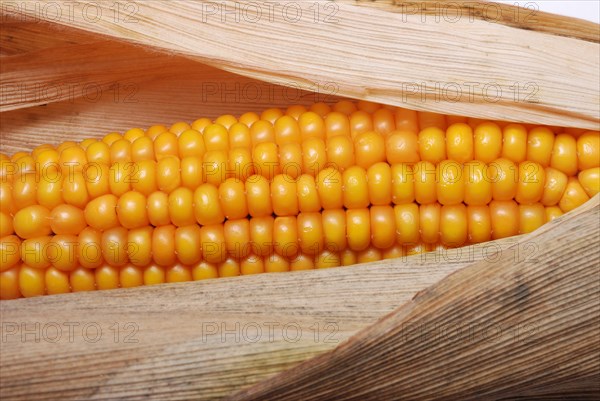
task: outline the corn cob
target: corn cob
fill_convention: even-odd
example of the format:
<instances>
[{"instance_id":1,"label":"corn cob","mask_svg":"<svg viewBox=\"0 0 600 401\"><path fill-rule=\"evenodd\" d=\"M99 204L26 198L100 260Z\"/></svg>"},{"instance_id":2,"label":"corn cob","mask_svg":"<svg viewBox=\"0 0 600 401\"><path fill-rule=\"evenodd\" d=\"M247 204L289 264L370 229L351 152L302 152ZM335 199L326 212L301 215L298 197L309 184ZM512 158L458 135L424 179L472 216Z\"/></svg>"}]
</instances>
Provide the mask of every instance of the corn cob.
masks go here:
<instances>
[{"instance_id":1,"label":"corn cob","mask_svg":"<svg viewBox=\"0 0 600 401\"><path fill-rule=\"evenodd\" d=\"M192 280L257 273L341 266L486 241L528 232L580 205L600 190L600 137L598 132L554 129L471 119L385 107L371 103L342 101L334 105L292 106L285 112L272 108L259 115L247 112L238 119L230 115L184 123L109 134L101 139L39 146L29 154L22 152L0 159L0 254L2 261L0 292L1 299Z\"/></svg>"}]
</instances>

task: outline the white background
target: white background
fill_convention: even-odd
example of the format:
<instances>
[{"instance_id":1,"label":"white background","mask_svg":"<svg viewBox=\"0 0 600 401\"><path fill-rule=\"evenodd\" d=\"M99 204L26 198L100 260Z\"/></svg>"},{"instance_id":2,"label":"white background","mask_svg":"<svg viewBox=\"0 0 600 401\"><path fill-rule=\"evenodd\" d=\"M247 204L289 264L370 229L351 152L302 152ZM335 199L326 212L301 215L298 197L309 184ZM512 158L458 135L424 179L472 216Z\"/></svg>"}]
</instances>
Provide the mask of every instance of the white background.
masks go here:
<instances>
[{"instance_id":1,"label":"white background","mask_svg":"<svg viewBox=\"0 0 600 401\"><path fill-rule=\"evenodd\" d=\"M525 6L527 3L536 5L540 11L543 11L561 15L584 19L597 23L600 22L600 0L575 0L571 1L557 0L531 0L527 1L517 0L492 0L500 3L504 3L516 5Z\"/></svg>"}]
</instances>

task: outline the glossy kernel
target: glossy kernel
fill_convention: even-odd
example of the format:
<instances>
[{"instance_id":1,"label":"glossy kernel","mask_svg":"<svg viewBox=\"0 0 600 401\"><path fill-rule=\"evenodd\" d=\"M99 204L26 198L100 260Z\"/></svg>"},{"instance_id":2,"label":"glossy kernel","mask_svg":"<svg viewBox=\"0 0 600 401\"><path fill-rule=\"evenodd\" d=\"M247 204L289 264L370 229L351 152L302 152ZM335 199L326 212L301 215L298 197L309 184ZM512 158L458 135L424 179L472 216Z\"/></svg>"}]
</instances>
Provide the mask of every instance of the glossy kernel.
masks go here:
<instances>
[{"instance_id":1,"label":"glossy kernel","mask_svg":"<svg viewBox=\"0 0 600 401\"><path fill-rule=\"evenodd\" d=\"M276 217L274 221L273 230L273 238L277 238L274 244L274 250L280 255L286 257L291 257L296 256L299 250L298 237L298 228L296 216L287 216L283 217Z\"/></svg>"},{"instance_id":2,"label":"glossy kernel","mask_svg":"<svg viewBox=\"0 0 600 401\"><path fill-rule=\"evenodd\" d=\"M167 226L156 227L153 232L152 239L152 253L154 262L158 265L163 267L172 266L176 261L175 235L176 229L173 225L165 225Z\"/></svg>"},{"instance_id":3,"label":"glossy kernel","mask_svg":"<svg viewBox=\"0 0 600 401\"><path fill-rule=\"evenodd\" d=\"M175 244L175 252L179 261L185 265L193 265L199 262L202 258L201 233L201 229L198 225L194 224L193 225L183 226L176 229L174 238Z\"/></svg>"},{"instance_id":4,"label":"glossy kernel","mask_svg":"<svg viewBox=\"0 0 600 401\"><path fill-rule=\"evenodd\" d=\"M448 127L446 134L446 147L448 159L456 161L460 163L465 163L473 160L474 154L474 144L473 131L469 125L462 123L457 123Z\"/></svg>"},{"instance_id":5,"label":"glossy kernel","mask_svg":"<svg viewBox=\"0 0 600 401\"><path fill-rule=\"evenodd\" d=\"M396 238L396 225L394 224L395 218L394 209L388 205L383 206L371 206L370 210L371 240L372 245L380 249L386 249L394 245Z\"/></svg>"},{"instance_id":6,"label":"glossy kernel","mask_svg":"<svg viewBox=\"0 0 600 401\"><path fill-rule=\"evenodd\" d=\"M568 178L566 174L558 170L548 166L545 170L545 180L543 192L540 202L545 206L552 206L558 204L558 203L562 197L567 186Z\"/></svg>"},{"instance_id":7,"label":"glossy kernel","mask_svg":"<svg viewBox=\"0 0 600 401\"><path fill-rule=\"evenodd\" d=\"M578 170L577 163L578 162L577 155L577 143L575 138L568 134L560 134L555 137L554 144L550 161L550 166L564 173L568 176L575 176Z\"/></svg>"},{"instance_id":8,"label":"glossy kernel","mask_svg":"<svg viewBox=\"0 0 600 401\"><path fill-rule=\"evenodd\" d=\"M87 225L85 218L84 212L80 209L71 205L64 204L56 207L51 211L50 218L51 223L50 226L52 231L56 234L67 234L76 235L84 229Z\"/></svg>"},{"instance_id":9,"label":"glossy kernel","mask_svg":"<svg viewBox=\"0 0 600 401\"><path fill-rule=\"evenodd\" d=\"M349 168L355 164L354 145L351 138L347 136L337 135L339 136L334 136L328 139L327 144L327 162L343 173L345 169Z\"/></svg>"},{"instance_id":10,"label":"glossy kernel","mask_svg":"<svg viewBox=\"0 0 600 401\"><path fill-rule=\"evenodd\" d=\"M369 191L367 177L367 173L364 168L357 166L353 166L343 172L342 181L343 179L343 194L344 206L348 209L354 209L367 208L370 202L369 195Z\"/></svg>"},{"instance_id":11,"label":"glossy kernel","mask_svg":"<svg viewBox=\"0 0 600 401\"><path fill-rule=\"evenodd\" d=\"M107 194L90 201L85 208L84 213L85 218L88 225L100 231L106 230L118 226L119 222L116 210L118 199L115 195Z\"/></svg>"},{"instance_id":12,"label":"glossy kernel","mask_svg":"<svg viewBox=\"0 0 600 401\"><path fill-rule=\"evenodd\" d=\"M218 190L219 194L219 199L225 217L230 220L237 219L246 218L249 212L247 203L245 186L243 181L233 178L229 178L222 184L220 186Z\"/></svg>"},{"instance_id":13,"label":"glossy kernel","mask_svg":"<svg viewBox=\"0 0 600 401\"><path fill-rule=\"evenodd\" d=\"M327 163L327 156L325 142L319 138L308 138L302 142L302 157L303 155L302 170L304 173L316 176L320 171L326 167Z\"/></svg>"},{"instance_id":14,"label":"glossy kernel","mask_svg":"<svg viewBox=\"0 0 600 401\"><path fill-rule=\"evenodd\" d=\"M531 232L542 226L542 225L546 223L546 212L544 206L540 203L535 203L528 205L519 205L519 234L523 234Z\"/></svg>"},{"instance_id":15,"label":"glossy kernel","mask_svg":"<svg viewBox=\"0 0 600 401\"><path fill-rule=\"evenodd\" d=\"M519 180L515 200L521 204L532 204L540 201L544 191L544 186L546 181L544 168L540 164L533 162L523 162L519 164Z\"/></svg>"},{"instance_id":16,"label":"glossy kernel","mask_svg":"<svg viewBox=\"0 0 600 401\"><path fill-rule=\"evenodd\" d=\"M193 204L193 191L185 187L179 187L169 194L168 203L169 216L172 224L179 227L194 224L196 223ZM146 212L144 207L141 212L145 214Z\"/></svg>"},{"instance_id":17,"label":"glossy kernel","mask_svg":"<svg viewBox=\"0 0 600 401\"><path fill-rule=\"evenodd\" d=\"M96 288L94 271L80 267L70 272L69 276L69 280L72 292L91 291L95 290Z\"/></svg>"},{"instance_id":18,"label":"glossy kernel","mask_svg":"<svg viewBox=\"0 0 600 401\"><path fill-rule=\"evenodd\" d=\"M204 143L207 151L227 151L229 146L229 140L228 131L223 125L219 124L211 124L204 129L203 134Z\"/></svg>"},{"instance_id":19,"label":"glossy kernel","mask_svg":"<svg viewBox=\"0 0 600 401\"><path fill-rule=\"evenodd\" d=\"M410 131L392 131L386 139L386 156L388 163L392 164L401 163L415 163L421 160L419 152L419 139L417 133Z\"/></svg>"},{"instance_id":20,"label":"glossy kernel","mask_svg":"<svg viewBox=\"0 0 600 401\"><path fill-rule=\"evenodd\" d=\"M245 184L248 208L249 214L254 217L261 217L273 214L272 204L270 194L270 186L268 181L265 177L258 175L254 175L249 177Z\"/></svg>"},{"instance_id":21,"label":"glossy kernel","mask_svg":"<svg viewBox=\"0 0 600 401\"><path fill-rule=\"evenodd\" d=\"M488 165L488 172L487 176L492 183L492 195L494 200L503 201L511 200L516 196L519 176L519 168L510 160L500 158Z\"/></svg>"},{"instance_id":22,"label":"glossy kernel","mask_svg":"<svg viewBox=\"0 0 600 401\"><path fill-rule=\"evenodd\" d=\"M169 195L165 193L160 191L156 191L149 195L146 202L147 206L147 212L149 221L152 225L157 227L170 224L171 222L168 205L169 205Z\"/></svg>"},{"instance_id":23,"label":"glossy kernel","mask_svg":"<svg viewBox=\"0 0 600 401\"><path fill-rule=\"evenodd\" d=\"M196 220L199 224L204 225L219 224L223 222L225 218L219 199L219 193L216 186L209 184L203 184L195 190L193 197L194 209Z\"/></svg>"},{"instance_id":24,"label":"glossy kernel","mask_svg":"<svg viewBox=\"0 0 600 401\"><path fill-rule=\"evenodd\" d=\"M450 160L439 163L436 170L436 177L437 185L436 190L438 202L443 205L455 205L463 202L465 193L465 185L462 165L457 162Z\"/></svg>"},{"instance_id":25,"label":"glossy kernel","mask_svg":"<svg viewBox=\"0 0 600 401\"><path fill-rule=\"evenodd\" d=\"M359 209L350 209L346 210L346 231L348 247L354 251L361 251L365 249L370 245L371 239L371 229L369 209L365 208Z\"/></svg>"},{"instance_id":26,"label":"glossy kernel","mask_svg":"<svg viewBox=\"0 0 600 401\"><path fill-rule=\"evenodd\" d=\"M334 252L342 251L347 248L346 227L346 212L341 208L339 209L334 209L324 210L322 213L322 221L324 236L324 248Z\"/></svg>"},{"instance_id":27,"label":"glossy kernel","mask_svg":"<svg viewBox=\"0 0 600 401\"><path fill-rule=\"evenodd\" d=\"M47 208L38 205L34 205L23 208L14 215L13 224L15 233L21 238L26 239L48 235L52 233L51 224L51 213Z\"/></svg>"},{"instance_id":28,"label":"glossy kernel","mask_svg":"<svg viewBox=\"0 0 600 401\"><path fill-rule=\"evenodd\" d=\"M501 157L510 160L515 163L519 163L526 160L527 152L527 136L528 134L526 129L523 125L517 124L509 124L503 128L503 141Z\"/></svg>"},{"instance_id":29,"label":"glossy kernel","mask_svg":"<svg viewBox=\"0 0 600 401\"><path fill-rule=\"evenodd\" d=\"M422 161L415 164L413 168L414 174L414 186L415 200L420 204L430 204L436 201L438 196L437 191L438 186L437 183L437 168L431 163L426 161Z\"/></svg>"},{"instance_id":30,"label":"glossy kernel","mask_svg":"<svg viewBox=\"0 0 600 401\"><path fill-rule=\"evenodd\" d=\"M275 215L280 216L288 216L297 215L299 212L299 207L298 203L296 182L292 177L281 174L276 176L275 176L271 184L271 199Z\"/></svg>"},{"instance_id":31,"label":"glossy kernel","mask_svg":"<svg viewBox=\"0 0 600 401\"><path fill-rule=\"evenodd\" d=\"M427 244L438 244L440 233L441 205L437 203L430 203L432 204L421 205L419 209L420 214L419 225L420 223L421 241Z\"/></svg>"},{"instance_id":32,"label":"glossy kernel","mask_svg":"<svg viewBox=\"0 0 600 401\"><path fill-rule=\"evenodd\" d=\"M139 228L148 225L149 223L146 206L146 197L142 194L136 191L129 191L122 195L119 199L116 206L117 216L121 225L128 229Z\"/></svg>"},{"instance_id":33,"label":"glossy kernel","mask_svg":"<svg viewBox=\"0 0 600 401\"><path fill-rule=\"evenodd\" d=\"M464 184L464 203L471 206L480 206L487 205L492 199L493 194L491 178L488 175L488 167L483 162L475 160L467 163L463 166Z\"/></svg>"},{"instance_id":34,"label":"glossy kernel","mask_svg":"<svg viewBox=\"0 0 600 401\"><path fill-rule=\"evenodd\" d=\"M600 133L597 131L590 131L581 135L577 140L578 169L581 170L586 170L591 168L600 167Z\"/></svg>"},{"instance_id":35,"label":"glossy kernel","mask_svg":"<svg viewBox=\"0 0 600 401\"><path fill-rule=\"evenodd\" d=\"M89 269L96 269L104 263L104 259L102 255L102 233L98 230L91 227L86 227L77 235L77 256L80 266Z\"/></svg>"},{"instance_id":36,"label":"glossy kernel","mask_svg":"<svg viewBox=\"0 0 600 401\"><path fill-rule=\"evenodd\" d=\"M396 164L391 166L392 186L392 200L394 204L405 204L414 202L415 198L415 185L414 183L415 179L413 169L410 165L402 163L403 164Z\"/></svg>"},{"instance_id":37,"label":"glossy kernel","mask_svg":"<svg viewBox=\"0 0 600 401\"><path fill-rule=\"evenodd\" d=\"M285 115L277 119L274 125L275 141L279 146L289 143L301 143L301 130L297 120L292 117Z\"/></svg>"},{"instance_id":38,"label":"glossy kernel","mask_svg":"<svg viewBox=\"0 0 600 401\"><path fill-rule=\"evenodd\" d=\"M319 172L316 179L316 184L321 204L324 209L338 209L342 208L344 204L343 189L343 183L342 174L336 169L329 167Z\"/></svg>"},{"instance_id":39,"label":"glossy kernel","mask_svg":"<svg viewBox=\"0 0 600 401\"><path fill-rule=\"evenodd\" d=\"M300 213L297 218L299 242L301 251L306 254L312 255L317 254L324 249L324 241L323 228L321 216L319 213Z\"/></svg>"},{"instance_id":40,"label":"glossy kernel","mask_svg":"<svg viewBox=\"0 0 600 401\"><path fill-rule=\"evenodd\" d=\"M312 175L304 174L298 178L296 183L297 189L297 194L299 209L300 212L316 212L320 211L322 207L321 202L317 188L315 179Z\"/></svg>"},{"instance_id":41,"label":"glossy kernel","mask_svg":"<svg viewBox=\"0 0 600 401\"><path fill-rule=\"evenodd\" d=\"M247 218L240 218L242 219L228 220L224 223L224 234L225 244L228 256L238 259L245 257L252 251L251 241L250 222Z\"/></svg>"},{"instance_id":42,"label":"glossy kernel","mask_svg":"<svg viewBox=\"0 0 600 401\"><path fill-rule=\"evenodd\" d=\"M589 200L589 197L582 186L579 182L576 177L571 177L568 181L567 186L563 195L558 205L563 212L566 213L580 206L584 203Z\"/></svg>"},{"instance_id":43,"label":"glossy kernel","mask_svg":"<svg viewBox=\"0 0 600 401\"><path fill-rule=\"evenodd\" d=\"M375 163L386 161L386 150L384 137L380 134L370 131L357 135L355 139L355 158L357 165L365 169L367 169Z\"/></svg>"},{"instance_id":44,"label":"glossy kernel","mask_svg":"<svg viewBox=\"0 0 600 401\"><path fill-rule=\"evenodd\" d=\"M396 242L401 245L405 245L416 244L420 242L420 215L419 206L414 203L407 203L394 206L394 219L393 221L395 226Z\"/></svg>"},{"instance_id":45,"label":"glossy kernel","mask_svg":"<svg viewBox=\"0 0 600 401\"><path fill-rule=\"evenodd\" d=\"M128 241L128 230L122 227L115 227L102 232L102 252L104 260L110 265L117 267L125 265L128 261L128 254L127 250L128 246L127 239Z\"/></svg>"},{"instance_id":46,"label":"glossy kernel","mask_svg":"<svg viewBox=\"0 0 600 401\"><path fill-rule=\"evenodd\" d=\"M71 271L79 266L78 253L78 237L73 235L54 235L47 247L46 254L53 267L63 271Z\"/></svg>"},{"instance_id":47,"label":"glossy kernel","mask_svg":"<svg viewBox=\"0 0 600 401\"><path fill-rule=\"evenodd\" d=\"M40 269L36 269L26 265L22 265L18 273L19 291L25 298L44 295L46 293L45 288L45 271Z\"/></svg>"},{"instance_id":48,"label":"glossy kernel","mask_svg":"<svg viewBox=\"0 0 600 401\"><path fill-rule=\"evenodd\" d=\"M177 157L166 156L159 160L156 166L156 172L157 176L156 180L158 189L164 192L169 193L181 186L181 160Z\"/></svg>"},{"instance_id":49,"label":"glossy kernel","mask_svg":"<svg viewBox=\"0 0 600 401\"><path fill-rule=\"evenodd\" d=\"M600 192L600 167L595 167L580 172L578 176L579 181L585 191L591 198Z\"/></svg>"},{"instance_id":50,"label":"glossy kernel","mask_svg":"<svg viewBox=\"0 0 600 401\"><path fill-rule=\"evenodd\" d=\"M440 216L440 240L443 245L449 247L458 247L463 245L467 241L468 235L468 227L467 208L462 204L457 204L453 205L446 205L442 206Z\"/></svg>"},{"instance_id":51,"label":"glossy kernel","mask_svg":"<svg viewBox=\"0 0 600 401\"><path fill-rule=\"evenodd\" d=\"M150 226L143 227L129 230L127 237L127 253L130 263L135 266L144 267L152 262L152 237L154 228Z\"/></svg>"},{"instance_id":52,"label":"glossy kernel","mask_svg":"<svg viewBox=\"0 0 600 401\"><path fill-rule=\"evenodd\" d=\"M369 198L371 205L389 205L392 201L392 172L389 164L383 162L372 165L367 171L367 181L369 194ZM341 181L341 174L340 176L340 183ZM340 191L341 189L341 183L340 185Z\"/></svg>"},{"instance_id":53,"label":"glossy kernel","mask_svg":"<svg viewBox=\"0 0 600 401\"><path fill-rule=\"evenodd\" d=\"M255 217L250 220L250 241L252 249L252 252L260 256L265 256L271 254L274 248L274 217L270 216L259 217Z\"/></svg>"},{"instance_id":54,"label":"glossy kernel","mask_svg":"<svg viewBox=\"0 0 600 401\"><path fill-rule=\"evenodd\" d=\"M526 158L528 161L537 163L546 168L550 163L554 142L554 133L549 129L545 127L536 127L529 131L527 142L527 154Z\"/></svg>"},{"instance_id":55,"label":"glossy kernel","mask_svg":"<svg viewBox=\"0 0 600 401\"><path fill-rule=\"evenodd\" d=\"M490 122L485 122L477 126L474 131L474 149L473 156L476 160L480 160L485 163L489 163L499 158L502 154L503 138L503 133L501 129L497 124Z\"/></svg>"},{"instance_id":56,"label":"glossy kernel","mask_svg":"<svg viewBox=\"0 0 600 401\"><path fill-rule=\"evenodd\" d=\"M490 240L492 235L492 226L489 206L473 206L469 205L467 208L468 234L468 241L471 243L482 243Z\"/></svg>"},{"instance_id":57,"label":"glossy kernel","mask_svg":"<svg viewBox=\"0 0 600 401\"><path fill-rule=\"evenodd\" d=\"M520 225L519 220L519 208L516 202L511 200L503 201L494 200L489 204L492 230L492 239L498 239L513 236L518 234Z\"/></svg>"}]
</instances>

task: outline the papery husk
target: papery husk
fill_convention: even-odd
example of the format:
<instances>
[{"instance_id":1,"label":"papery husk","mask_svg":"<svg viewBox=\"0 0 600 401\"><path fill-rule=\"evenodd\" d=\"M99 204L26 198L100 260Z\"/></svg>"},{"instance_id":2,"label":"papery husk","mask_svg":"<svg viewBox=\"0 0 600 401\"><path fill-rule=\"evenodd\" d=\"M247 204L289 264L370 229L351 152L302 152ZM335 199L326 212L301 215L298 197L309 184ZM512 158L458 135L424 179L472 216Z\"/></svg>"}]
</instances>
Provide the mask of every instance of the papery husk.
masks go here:
<instances>
[{"instance_id":1,"label":"papery husk","mask_svg":"<svg viewBox=\"0 0 600 401\"><path fill-rule=\"evenodd\" d=\"M178 54L230 72L277 84L294 85L312 91L334 87L338 95L370 100L415 109L499 120L598 129L600 122L598 39L597 25L582 21L568 38L560 30L545 28L547 33L531 30L535 23L491 23L484 19L466 17L454 22L422 19L422 14L402 14L396 6L366 6L369 2L337 1L332 12L330 1L294 2L294 7L301 7L301 17L297 22L282 12L262 13L272 7L268 2L253 2L260 8L248 7L228 21L224 11L212 12L208 1L128 1L130 13L115 22L109 18L91 20L80 12L51 16L35 11L36 0L25 0L22 7L16 9L21 15L53 21L68 26L155 48L171 54ZM538 18L557 26L574 26L572 18L549 17L541 13ZM100 15L115 15L114 7L108 3L97 3ZM235 11L236 1L221 1L216 6ZM67 9L70 0L56 1L57 6ZM315 17L314 8L324 11Z\"/></svg>"}]
</instances>

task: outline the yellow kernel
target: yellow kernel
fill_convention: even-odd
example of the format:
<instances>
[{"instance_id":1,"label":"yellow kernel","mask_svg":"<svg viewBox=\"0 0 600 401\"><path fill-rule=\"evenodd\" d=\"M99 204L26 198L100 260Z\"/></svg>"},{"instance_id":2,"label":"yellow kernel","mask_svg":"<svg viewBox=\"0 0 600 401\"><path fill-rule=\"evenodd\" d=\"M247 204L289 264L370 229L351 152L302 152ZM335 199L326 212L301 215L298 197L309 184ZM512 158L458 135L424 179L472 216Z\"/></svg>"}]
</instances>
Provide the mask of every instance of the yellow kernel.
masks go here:
<instances>
[{"instance_id":1,"label":"yellow kernel","mask_svg":"<svg viewBox=\"0 0 600 401\"><path fill-rule=\"evenodd\" d=\"M436 169L436 184L437 184L435 192L437 196L439 203L443 205L455 205L463 202L465 193L465 187L463 169L461 164L452 160L446 160L439 163Z\"/></svg>"},{"instance_id":2,"label":"yellow kernel","mask_svg":"<svg viewBox=\"0 0 600 401\"><path fill-rule=\"evenodd\" d=\"M337 170L330 167L319 172L315 181L321 202L322 207L325 209L338 209L342 208L344 204L343 191L343 185L342 174Z\"/></svg>"},{"instance_id":3,"label":"yellow kernel","mask_svg":"<svg viewBox=\"0 0 600 401\"><path fill-rule=\"evenodd\" d=\"M158 189L164 192L169 193L181 186L180 161L179 157L164 157L158 161L156 168L157 180Z\"/></svg>"},{"instance_id":4,"label":"yellow kernel","mask_svg":"<svg viewBox=\"0 0 600 401\"><path fill-rule=\"evenodd\" d=\"M436 201L438 196L437 191L437 168L431 163L426 161L422 161L415 164L413 168L414 172L414 184L415 200L420 204L430 204Z\"/></svg>"},{"instance_id":5,"label":"yellow kernel","mask_svg":"<svg viewBox=\"0 0 600 401\"><path fill-rule=\"evenodd\" d=\"M567 185L568 179L567 175L561 171L548 166L545 170L545 182L542 196L540 202L545 206L550 206L557 205L562 197Z\"/></svg>"},{"instance_id":6,"label":"yellow kernel","mask_svg":"<svg viewBox=\"0 0 600 401\"><path fill-rule=\"evenodd\" d=\"M371 239L371 229L369 209L365 208L359 209L348 209L346 212L346 231L348 246L352 251L361 251L366 249L370 245Z\"/></svg>"},{"instance_id":7,"label":"yellow kernel","mask_svg":"<svg viewBox=\"0 0 600 401\"><path fill-rule=\"evenodd\" d=\"M473 160L473 150L474 146L473 139L473 132L470 126L463 123L457 123L448 127L446 134L446 150L448 159L463 163Z\"/></svg>"},{"instance_id":8,"label":"yellow kernel","mask_svg":"<svg viewBox=\"0 0 600 401\"><path fill-rule=\"evenodd\" d=\"M153 227L149 226L129 230L127 237L127 253L130 263L136 266L143 267L147 266L152 260L152 243L151 245L153 231Z\"/></svg>"},{"instance_id":9,"label":"yellow kernel","mask_svg":"<svg viewBox=\"0 0 600 401\"><path fill-rule=\"evenodd\" d=\"M179 187L170 193L168 199L168 209L170 218L172 224L179 227L194 224L196 223L193 204L193 191L185 187ZM145 216L146 212L144 203L143 209L139 213ZM141 221L145 221L145 226L147 223L147 219L137 218ZM141 223L137 226L141 226Z\"/></svg>"},{"instance_id":10,"label":"yellow kernel","mask_svg":"<svg viewBox=\"0 0 600 401\"><path fill-rule=\"evenodd\" d=\"M142 227L149 224L146 207L146 197L142 194L136 191L129 191L122 195L118 200L116 210L119 221L122 226L128 229L132 229Z\"/></svg>"},{"instance_id":11,"label":"yellow kernel","mask_svg":"<svg viewBox=\"0 0 600 401\"><path fill-rule=\"evenodd\" d=\"M489 163L500 157L502 152L503 138L503 132L497 124L490 122L484 122L476 127L474 131L474 158L482 161L485 163Z\"/></svg>"},{"instance_id":12,"label":"yellow kernel","mask_svg":"<svg viewBox=\"0 0 600 401\"><path fill-rule=\"evenodd\" d=\"M537 127L529 131L527 145L527 154L526 158L528 161L537 163L546 168L550 163L554 142L554 133L546 127Z\"/></svg>"},{"instance_id":13,"label":"yellow kernel","mask_svg":"<svg viewBox=\"0 0 600 401\"><path fill-rule=\"evenodd\" d=\"M521 204L532 204L540 201L544 192L545 178L545 170L540 164L533 162L526 161L519 164L519 181L517 187L517 192L515 198L516 201Z\"/></svg>"},{"instance_id":14,"label":"yellow kernel","mask_svg":"<svg viewBox=\"0 0 600 401\"><path fill-rule=\"evenodd\" d=\"M203 261L194 266L192 269L192 274L194 282L200 280L219 278L219 272L216 265Z\"/></svg>"},{"instance_id":15,"label":"yellow kernel","mask_svg":"<svg viewBox=\"0 0 600 401\"><path fill-rule=\"evenodd\" d=\"M503 201L494 200L489 204L492 230L492 239L498 239L517 235L519 231L519 209L517 203L513 200Z\"/></svg>"},{"instance_id":16,"label":"yellow kernel","mask_svg":"<svg viewBox=\"0 0 600 401\"><path fill-rule=\"evenodd\" d=\"M417 244L420 240L420 217L419 206L414 203L407 203L394 206L394 215L395 217L393 225L396 231L396 243L403 245Z\"/></svg>"},{"instance_id":17,"label":"yellow kernel","mask_svg":"<svg viewBox=\"0 0 600 401\"><path fill-rule=\"evenodd\" d=\"M342 176L343 184L343 194L344 206L348 209L356 209L368 207L370 201L369 198L369 194L366 170L359 166L352 166L344 171Z\"/></svg>"},{"instance_id":18,"label":"yellow kernel","mask_svg":"<svg viewBox=\"0 0 600 401\"><path fill-rule=\"evenodd\" d=\"M528 134L526 129L523 125L517 124L508 124L503 129L503 140L501 157L512 161L515 163L519 163L526 160L527 150L527 136Z\"/></svg>"},{"instance_id":19,"label":"yellow kernel","mask_svg":"<svg viewBox=\"0 0 600 401\"><path fill-rule=\"evenodd\" d=\"M578 176L579 181L582 186L587 194L591 197L595 196L596 194L600 192L600 167L595 167L580 172Z\"/></svg>"},{"instance_id":20,"label":"yellow kernel","mask_svg":"<svg viewBox=\"0 0 600 401\"><path fill-rule=\"evenodd\" d=\"M570 177L568 181L567 186L563 195L558 205L563 212L566 213L574 209L588 201L589 197L582 186L579 182L576 177Z\"/></svg>"},{"instance_id":21,"label":"yellow kernel","mask_svg":"<svg viewBox=\"0 0 600 401\"><path fill-rule=\"evenodd\" d=\"M50 210L42 206L36 205L23 208L14 215L13 224L14 230L17 235L22 238L27 239L52 234L51 225Z\"/></svg>"},{"instance_id":22,"label":"yellow kernel","mask_svg":"<svg viewBox=\"0 0 600 401\"><path fill-rule=\"evenodd\" d=\"M45 288L45 271L40 269L33 268L26 265L22 265L19 270L18 275L19 292L25 297L31 297L44 295L46 293Z\"/></svg>"},{"instance_id":23,"label":"yellow kernel","mask_svg":"<svg viewBox=\"0 0 600 401\"><path fill-rule=\"evenodd\" d=\"M492 199L492 183L488 175L488 168L483 162L476 160L464 164L463 170L464 178L464 201L467 205L478 206L487 205Z\"/></svg>"},{"instance_id":24,"label":"yellow kernel","mask_svg":"<svg viewBox=\"0 0 600 401\"><path fill-rule=\"evenodd\" d=\"M535 203L528 205L519 205L519 234L523 234L531 232L542 226L542 225L546 223L546 212L544 206L540 203Z\"/></svg>"}]
</instances>

